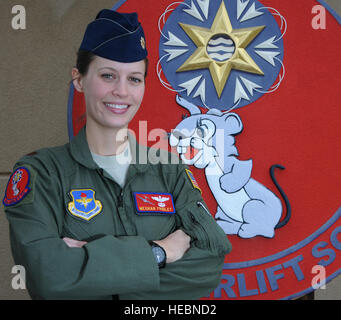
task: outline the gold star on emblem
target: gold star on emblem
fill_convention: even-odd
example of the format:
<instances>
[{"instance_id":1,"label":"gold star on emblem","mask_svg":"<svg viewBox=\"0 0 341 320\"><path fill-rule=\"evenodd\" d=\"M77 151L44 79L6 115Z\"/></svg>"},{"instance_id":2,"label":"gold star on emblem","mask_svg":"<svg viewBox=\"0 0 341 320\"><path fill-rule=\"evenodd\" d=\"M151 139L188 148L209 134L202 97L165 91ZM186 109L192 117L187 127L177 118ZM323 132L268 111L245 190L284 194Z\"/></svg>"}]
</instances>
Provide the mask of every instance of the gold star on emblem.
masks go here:
<instances>
[{"instance_id":1,"label":"gold star on emblem","mask_svg":"<svg viewBox=\"0 0 341 320\"><path fill-rule=\"evenodd\" d=\"M265 75L262 71L246 51L246 48L266 26L253 27L238 29L233 29L228 13L223 0L210 29L200 27L181 23L179 24L197 47L195 51L176 72L188 71L208 68L210 72L211 76L219 98L220 98L231 71L233 69L260 75ZM210 40L216 36L220 36L231 39L236 47L233 54L227 61L218 61L210 57L207 51L207 47Z\"/></svg>"}]
</instances>

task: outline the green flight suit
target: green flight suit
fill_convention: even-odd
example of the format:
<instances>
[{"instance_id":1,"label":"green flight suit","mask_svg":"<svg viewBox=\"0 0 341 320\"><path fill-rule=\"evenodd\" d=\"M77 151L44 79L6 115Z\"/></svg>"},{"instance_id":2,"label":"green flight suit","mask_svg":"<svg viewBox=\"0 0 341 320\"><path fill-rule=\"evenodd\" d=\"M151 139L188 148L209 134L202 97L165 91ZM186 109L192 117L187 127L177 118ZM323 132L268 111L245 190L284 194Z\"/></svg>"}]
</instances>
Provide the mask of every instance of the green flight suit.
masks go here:
<instances>
[{"instance_id":1,"label":"green flight suit","mask_svg":"<svg viewBox=\"0 0 341 320\"><path fill-rule=\"evenodd\" d=\"M30 172L29 193L18 203L5 207L7 218L9 222L11 246L15 263L26 268L26 284L32 299L111 299L118 295L119 299L197 299L207 295L219 285L225 255L231 250L231 245L223 231L204 207L200 191L193 186L185 170L186 166L182 164L168 164L174 156L164 151L140 146L133 137L129 136L133 160L128 170L126 183L122 189L107 172L99 168L93 160L87 143L84 128L72 141L64 146L39 150L35 153L24 157L16 164L15 168L24 167ZM192 238L191 247L179 261L167 264L165 268L159 269L148 241L161 239L181 227ZM155 215L146 213L138 216L132 192L167 193L172 194L176 213ZM95 214L91 219L87 220L72 213L73 199L72 194L74 190L94 190L94 200L99 205ZM81 248L69 248L63 240L63 236L89 242Z\"/></svg>"}]
</instances>

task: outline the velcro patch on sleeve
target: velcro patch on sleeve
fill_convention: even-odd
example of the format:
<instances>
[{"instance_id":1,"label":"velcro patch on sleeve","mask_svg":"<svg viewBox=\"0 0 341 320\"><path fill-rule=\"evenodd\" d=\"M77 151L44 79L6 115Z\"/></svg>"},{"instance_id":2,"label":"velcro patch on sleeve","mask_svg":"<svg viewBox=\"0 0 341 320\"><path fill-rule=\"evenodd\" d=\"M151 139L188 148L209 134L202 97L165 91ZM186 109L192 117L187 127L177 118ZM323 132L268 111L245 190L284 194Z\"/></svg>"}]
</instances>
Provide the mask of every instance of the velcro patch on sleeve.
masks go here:
<instances>
[{"instance_id":1,"label":"velcro patch on sleeve","mask_svg":"<svg viewBox=\"0 0 341 320\"><path fill-rule=\"evenodd\" d=\"M31 180L31 176L30 172L28 168L23 166L24 167L18 167L11 175L6 188L5 195L3 200L3 204L7 207L15 205L19 203L31 192L31 188L29 187Z\"/></svg>"},{"instance_id":2,"label":"velcro patch on sleeve","mask_svg":"<svg viewBox=\"0 0 341 320\"><path fill-rule=\"evenodd\" d=\"M136 210L137 214L141 215L156 214L160 215L165 214L172 214L176 213L172 194L168 193L152 193L138 192L134 192L133 194L135 202Z\"/></svg>"},{"instance_id":3,"label":"velcro patch on sleeve","mask_svg":"<svg viewBox=\"0 0 341 320\"><path fill-rule=\"evenodd\" d=\"M202 194L202 192L195 178L194 177L193 173L188 169L185 169L187 175L193 187L193 188L198 189Z\"/></svg>"}]
</instances>

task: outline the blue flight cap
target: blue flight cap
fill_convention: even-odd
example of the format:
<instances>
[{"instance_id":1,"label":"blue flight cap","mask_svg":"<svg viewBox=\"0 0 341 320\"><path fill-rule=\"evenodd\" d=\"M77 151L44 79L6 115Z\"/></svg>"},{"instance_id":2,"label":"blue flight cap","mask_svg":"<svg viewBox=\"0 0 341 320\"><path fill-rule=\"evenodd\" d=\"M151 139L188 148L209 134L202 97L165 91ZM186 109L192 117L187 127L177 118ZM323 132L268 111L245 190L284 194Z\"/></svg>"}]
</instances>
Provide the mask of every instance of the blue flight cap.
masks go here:
<instances>
[{"instance_id":1,"label":"blue flight cap","mask_svg":"<svg viewBox=\"0 0 341 320\"><path fill-rule=\"evenodd\" d=\"M120 62L134 62L142 60L147 57L147 53L145 37L143 29L139 22L137 13L121 13L108 9L103 9L98 14L95 20L88 25L82 42L80 48L80 50L90 51L96 55L104 58Z\"/></svg>"}]
</instances>

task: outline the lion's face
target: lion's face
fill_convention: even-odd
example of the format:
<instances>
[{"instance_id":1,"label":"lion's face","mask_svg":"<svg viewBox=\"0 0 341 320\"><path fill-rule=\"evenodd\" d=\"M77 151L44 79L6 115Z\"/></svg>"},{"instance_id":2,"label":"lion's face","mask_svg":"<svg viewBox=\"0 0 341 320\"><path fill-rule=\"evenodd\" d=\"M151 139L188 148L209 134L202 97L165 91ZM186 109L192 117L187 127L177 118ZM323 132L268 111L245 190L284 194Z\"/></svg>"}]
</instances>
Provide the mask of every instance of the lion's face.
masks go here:
<instances>
[{"instance_id":1,"label":"lion's face","mask_svg":"<svg viewBox=\"0 0 341 320\"><path fill-rule=\"evenodd\" d=\"M194 166L201 169L206 167L214 161L218 162L221 168L224 168L224 161L226 157L239 155L234 145L235 141L235 135L239 134L243 128L241 120L237 114L233 113L224 113L218 110L214 109L209 110L206 114L198 113L201 111L192 106L192 112L194 108L194 113L179 123L173 131L170 136L169 142L172 147L176 147L179 154L184 163ZM177 100L185 105L189 104L182 99Z\"/></svg>"},{"instance_id":2,"label":"lion's face","mask_svg":"<svg viewBox=\"0 0 341 320\"><path fill-rule=\"evenodd\" d=\"M171 134L169 142L172 147L176 147L181 158L187 165L193 165L198 168L204 168L213 160L216 153L212 145L212 139L216 132L216 127L213 121L212 121L203 115L197 115L185 119L175 128Z\"/></svg>"}]
</instances>

